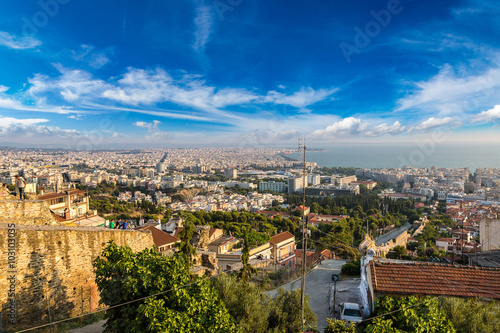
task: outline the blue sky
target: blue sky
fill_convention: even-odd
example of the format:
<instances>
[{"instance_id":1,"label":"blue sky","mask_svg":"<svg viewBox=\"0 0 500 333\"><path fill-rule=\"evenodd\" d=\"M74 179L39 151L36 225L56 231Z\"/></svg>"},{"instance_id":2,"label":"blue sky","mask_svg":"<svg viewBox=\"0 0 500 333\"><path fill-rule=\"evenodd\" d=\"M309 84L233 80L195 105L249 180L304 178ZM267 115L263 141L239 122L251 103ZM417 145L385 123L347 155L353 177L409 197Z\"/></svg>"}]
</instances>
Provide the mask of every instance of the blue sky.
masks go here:
<instances>
[{"instance_id":1,"label":"blue sky","mask_svg":"<svg viewBox=\"0 0 500 333\"><path fill-rule=\"evenodd\" d=\"M256 147L267 146L295 146L299 136L304 136L311 146L325 146L340 142L489 141L500 141L497 122L500 118L500 5L493 1L429 1L425 0L319 1L184 0L154 1L112 0L108 1L78 0L42 0L38 1L3 1L0 18L0 144L42 145L89 149L141 146L155 147L220 146Z\"/></svg>"}]
</instances>

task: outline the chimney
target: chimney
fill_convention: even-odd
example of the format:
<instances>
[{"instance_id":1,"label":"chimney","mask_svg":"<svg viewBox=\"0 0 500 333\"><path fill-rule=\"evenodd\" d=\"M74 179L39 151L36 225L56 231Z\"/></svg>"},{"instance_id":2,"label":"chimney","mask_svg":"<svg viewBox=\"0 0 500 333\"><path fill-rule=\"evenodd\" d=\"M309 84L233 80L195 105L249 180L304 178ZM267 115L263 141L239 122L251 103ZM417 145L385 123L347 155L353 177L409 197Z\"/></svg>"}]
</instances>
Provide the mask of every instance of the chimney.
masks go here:
<instances>
[{"instance_id":1,"label":"chimney","mask_svg":"<svg viewBox=\"0 0 500 333\"><path fill-rule=\"evenodd\" d=\"M70 211L67 209L65 209L64 214L64 218L67 220L71 219L70 215L71 215Z\"/></svg>"}]
</instances>

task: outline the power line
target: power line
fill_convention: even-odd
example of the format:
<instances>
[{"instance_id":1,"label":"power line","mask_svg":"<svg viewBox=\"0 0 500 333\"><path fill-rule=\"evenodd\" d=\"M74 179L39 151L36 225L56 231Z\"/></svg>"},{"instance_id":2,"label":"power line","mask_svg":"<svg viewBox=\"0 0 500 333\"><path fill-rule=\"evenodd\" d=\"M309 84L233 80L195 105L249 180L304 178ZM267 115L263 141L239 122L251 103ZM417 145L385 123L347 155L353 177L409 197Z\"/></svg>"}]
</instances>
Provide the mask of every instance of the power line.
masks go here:
<instances>
[{"instance_id":1,"label":"power line","mask_svg":"<svg viewBox=\"0 0 500 333\"><path fill-rule=\"evenodd\" d=\"M167 290L151 295L143 297L133 300L118 304L102 309L91 312L73 317L68 318L47 324L42 325L15 332L17 333L26 332L56 324L57 324L84 317L94 314L109 310L110 309L116 308L143 300L161 295L173 291L181 289L186 287L206 280L210 278L219 276L221 274L217 274L210 277L203 278L189 283L178 287Z\"/></svg>"}]
</instances>

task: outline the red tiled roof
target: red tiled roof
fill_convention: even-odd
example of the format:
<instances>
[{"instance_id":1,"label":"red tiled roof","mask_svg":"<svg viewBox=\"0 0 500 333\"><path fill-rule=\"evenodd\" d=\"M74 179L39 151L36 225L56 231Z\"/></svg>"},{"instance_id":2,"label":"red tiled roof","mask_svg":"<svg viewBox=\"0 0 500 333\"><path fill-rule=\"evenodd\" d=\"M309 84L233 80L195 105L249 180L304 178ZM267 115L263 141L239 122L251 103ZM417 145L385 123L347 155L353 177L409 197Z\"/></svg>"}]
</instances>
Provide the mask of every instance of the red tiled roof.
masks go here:
<instances>
[{"instance_id":1,"label":"red tiled roof","mask_svg":"<svg viewBox=\"0 0 500 333\"><path fill-rule=\"evenodd\" d=\"M66 222L70 221L71 220L67 220L63 217L57 214L53 213L51 213L55 220L59 223Z\"/></svg>"},{"instance_id":2,"label":"red tiled roof","mask_svg":"<svg viewBox=\"0 0 500 333\"><path fill-rule=\"evenodd\" d=\"M438 238L434 241L438 242L436 241L449 242L455 242L456 240L455 238L451 238L441 237L443 238Z\"/></svg>"},{"instance_id":3,"label":"red tiled roof","mask_svg":"<svg viewBox=\"0 0 500 333\"><path fill-rule=\"evenodd\" d=\"M500 269L477 267L458 267L451 265L412 262L411 263L371 261L369 267L371 274L371 281L375 294L389 294L441 296L464 297L480 297L500 299Z\"/></svg>"},{"instance_id":4,"label":"red tiled roof","mask_svg":"<svg viewBox=\"0 0 500 333\"><path fill-rule=\"evenodd\" d=\"M294 239L294 235L287 231L281 233L271 237L270 243L275 245L280 243L286 240L290 239Z\"/></svg>"},{"instance_id":5,"label":"red tiled roof","mask_svg":"<svg viewBox=\"0 0 500 333\"><path fill-rule=\"evenodd\" d=\"M149 225L150 226L144 226L136 228L136 230L147 230L151 231L154 244L158 247L166 245L173 244L178 241L177 240L177 239L169 234L153 226Z\"/></svg>"},{"instance_id":6,"label":"red tiled roof","mask_svg":"<svg viewBox=\"0 0 500 333\"><path fill-rule=\"evenodd\" d=\"M71 189L61 192L48 193L48 194L41 195L37 198L40 200L44 200L42 201L65 197L68 195L83 194L87 193L84 191L76 189Z\"/></svg>"},{"instance_id":7,"label":"red tiled roof","mask_svg":"<svg viewBox=\"0 0 500 333\"><path fill-rule=\"evenodd\" d=\"M280 215L283 217L286 216L291 216L291 214L290 212L276 211L264 211L260 210L256 212L259 214L269 215L273 216Z\"/></svg>"}]
</instances>

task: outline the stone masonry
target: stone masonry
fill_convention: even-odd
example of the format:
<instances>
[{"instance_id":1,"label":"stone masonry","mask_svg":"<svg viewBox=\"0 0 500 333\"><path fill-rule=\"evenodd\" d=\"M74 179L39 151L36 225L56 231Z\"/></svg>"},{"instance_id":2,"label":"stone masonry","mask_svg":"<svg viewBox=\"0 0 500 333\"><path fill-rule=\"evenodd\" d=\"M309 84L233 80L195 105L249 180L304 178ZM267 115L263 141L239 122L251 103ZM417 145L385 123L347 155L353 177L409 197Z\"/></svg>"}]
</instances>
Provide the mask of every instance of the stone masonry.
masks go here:
<instances>
[{"instance_id":1,"label":"stone masonry","mask_svg":"<svg viewBox=\"0 0 500 333\"><path fill-rule=\"evenodd\" d=\"M14 221L18 224L33 224L40 225L57 224L51 215L48 203L38 200L27 200L23 201L17 200L5 200L4 198L0 198L0 220Z\"/></svg>"},{"instance_id":2,"label":"stone masonry","mask_svg":"<svg viewBox=\"0 0 500 333\"><path fill-rule=\"evenodd\" d=\"M49 309L52 321L70 317L96 310L99 306L99 296L92 263L109 241L113 240L120 246L128 245L136 252L153 246L151 232L89 227L70 227L54 225L49 210L38 201L11 201L0 202L0 306L2 310L2 322L5 329L16 329L35 326L48 323L48 313ZM10 324L11 307L15 309L16 325Z\"/></svg>"}]
</instances>

